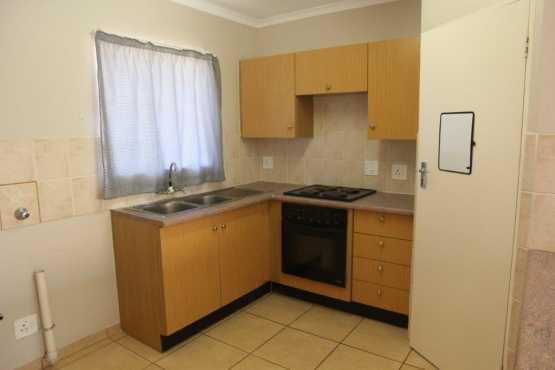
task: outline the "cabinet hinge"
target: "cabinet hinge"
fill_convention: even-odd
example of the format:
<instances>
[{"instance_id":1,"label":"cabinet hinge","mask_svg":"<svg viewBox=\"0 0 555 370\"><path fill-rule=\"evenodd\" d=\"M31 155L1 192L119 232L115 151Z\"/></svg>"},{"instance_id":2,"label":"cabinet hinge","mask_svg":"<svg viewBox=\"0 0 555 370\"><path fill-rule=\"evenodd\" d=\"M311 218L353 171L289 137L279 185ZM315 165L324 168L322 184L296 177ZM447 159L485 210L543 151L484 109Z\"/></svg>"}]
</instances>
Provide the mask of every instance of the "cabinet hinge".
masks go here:
<instances>
[{"instance_id":1,"label":"cabinet hinge","mask_svg":"<svg viewBox=\"0 0 555 370\"><path fill-rule=\"evenodd\" d=\"M530 39L528 36L526 40L525 51L525 58L527 59L529 55L529 51Z\"/></svg>"}]
</instances>

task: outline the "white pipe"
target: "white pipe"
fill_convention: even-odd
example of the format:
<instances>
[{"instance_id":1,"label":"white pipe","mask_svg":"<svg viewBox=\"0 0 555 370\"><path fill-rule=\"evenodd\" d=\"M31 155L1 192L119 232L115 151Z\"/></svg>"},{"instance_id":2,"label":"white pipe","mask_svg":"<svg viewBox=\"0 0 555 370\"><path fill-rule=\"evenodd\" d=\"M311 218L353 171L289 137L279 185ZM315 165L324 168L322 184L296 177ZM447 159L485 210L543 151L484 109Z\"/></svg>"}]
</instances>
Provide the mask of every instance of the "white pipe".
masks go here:
<instances>
[{"instance_id":1,"label":"white pipe","mask_svg":"<svg viewBox=\"0 0 555 370\"><path fill-rule=\"evenodd\" d=\"M50 308L47 288L45 272L44 270L39 270L34 273L35 280L39 304L43 335L45 346L45 350L46 352L45 357L49 365L54 364L58 356L54 334L53 330L55 326L53 322Z\"/></svg>"}]
</instances>

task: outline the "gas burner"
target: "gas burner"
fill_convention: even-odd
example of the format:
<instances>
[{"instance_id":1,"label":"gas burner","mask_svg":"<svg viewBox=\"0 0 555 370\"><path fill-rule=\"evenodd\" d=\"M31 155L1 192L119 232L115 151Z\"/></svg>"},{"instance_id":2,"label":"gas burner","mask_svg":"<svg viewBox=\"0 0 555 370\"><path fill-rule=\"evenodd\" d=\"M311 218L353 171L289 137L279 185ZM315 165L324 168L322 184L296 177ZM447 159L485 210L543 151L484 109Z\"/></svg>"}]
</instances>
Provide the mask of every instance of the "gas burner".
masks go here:
<instances>
[{"instance_id":1,"label":"gas burner","mask_svg":"<svg viewBox=\"0 0 555 370\"><path fill-rule=\"evenodd\" d=\"M372 189L367 189L333 186L313 185L310 186L292 190L284 193L285 195L289 195L310 198L332 200L350 202L375 193L376 191Z\"/></svg>"}]
</instances>

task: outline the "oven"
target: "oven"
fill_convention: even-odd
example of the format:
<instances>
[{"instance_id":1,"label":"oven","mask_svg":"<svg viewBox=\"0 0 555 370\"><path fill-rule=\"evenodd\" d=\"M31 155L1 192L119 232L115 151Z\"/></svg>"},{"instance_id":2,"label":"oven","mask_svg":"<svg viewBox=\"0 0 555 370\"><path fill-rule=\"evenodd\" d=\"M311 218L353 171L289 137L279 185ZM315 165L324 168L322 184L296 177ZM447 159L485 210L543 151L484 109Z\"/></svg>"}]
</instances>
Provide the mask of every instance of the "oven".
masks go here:
<instances>
[{"instance_id":1,"label":"oven","mask_svg":"<svg viewBox=\"0 0 555 370\"><path fill-rule=\"evenodd\" d=\"M321 207L290 203L282 203L282 272L304 278L338 286L345 287L346 283L347 210Z\"/></svg>"}]
</instances>

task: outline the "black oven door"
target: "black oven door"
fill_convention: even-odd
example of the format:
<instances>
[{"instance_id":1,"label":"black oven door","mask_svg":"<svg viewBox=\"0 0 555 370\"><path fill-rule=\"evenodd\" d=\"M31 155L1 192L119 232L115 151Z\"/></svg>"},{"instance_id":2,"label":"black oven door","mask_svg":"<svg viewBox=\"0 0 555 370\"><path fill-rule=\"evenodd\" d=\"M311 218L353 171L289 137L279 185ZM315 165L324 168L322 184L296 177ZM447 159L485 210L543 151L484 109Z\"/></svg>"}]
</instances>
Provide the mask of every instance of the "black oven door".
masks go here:
<instances>
[{"instance_id":1,"label":"black oven door","mask_svg":"<svg viewBox=\"0 0 555 370\"><path fill-rule=\"evenodd\" d=\"M282 223L282 271L285 273L338 286L345 287L346 281L346 227L317 226L304 224L284 219Z\"/></svg>"}]
</instances>

